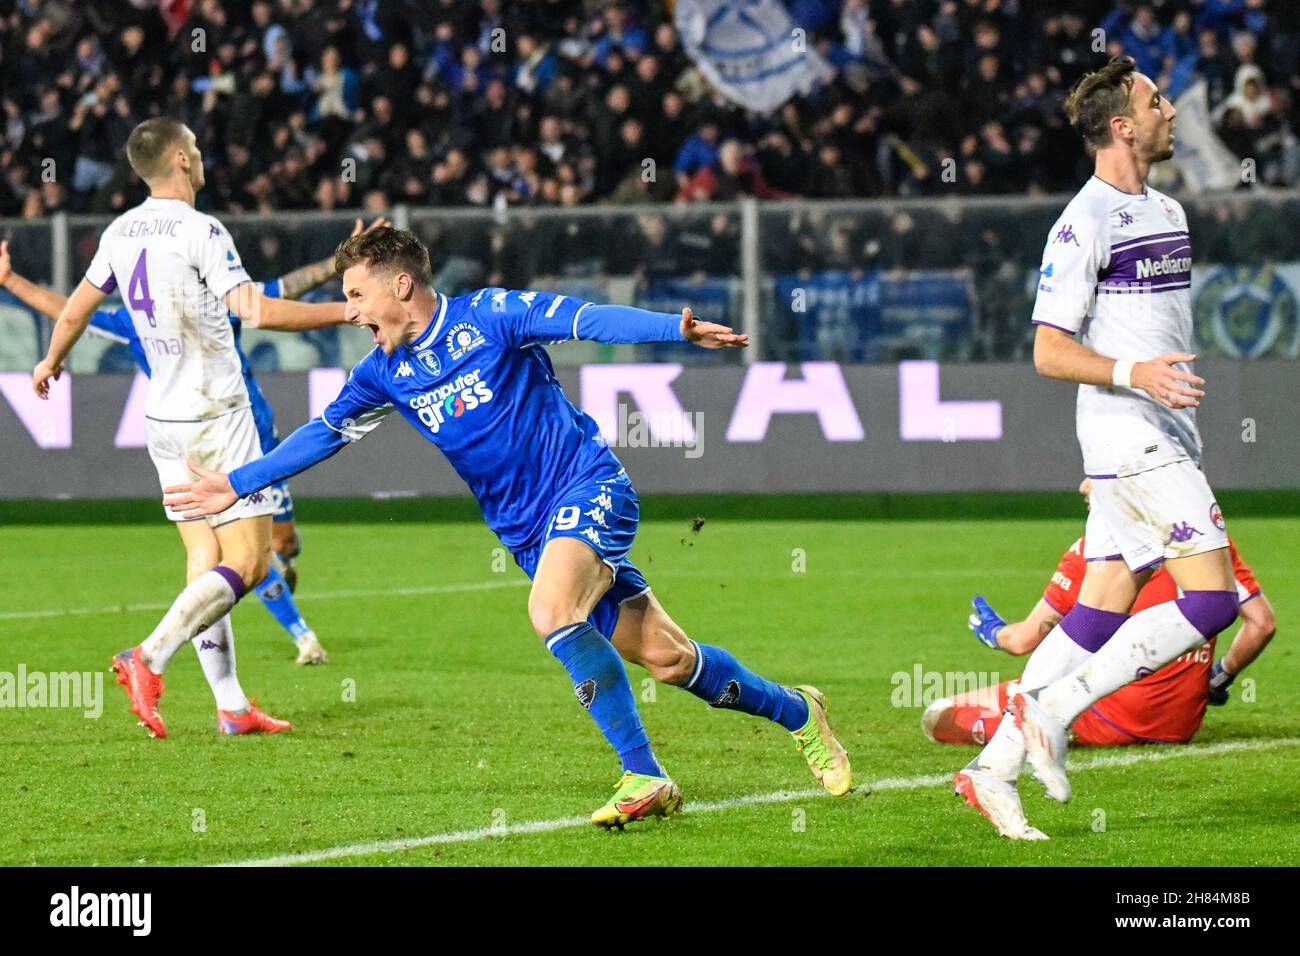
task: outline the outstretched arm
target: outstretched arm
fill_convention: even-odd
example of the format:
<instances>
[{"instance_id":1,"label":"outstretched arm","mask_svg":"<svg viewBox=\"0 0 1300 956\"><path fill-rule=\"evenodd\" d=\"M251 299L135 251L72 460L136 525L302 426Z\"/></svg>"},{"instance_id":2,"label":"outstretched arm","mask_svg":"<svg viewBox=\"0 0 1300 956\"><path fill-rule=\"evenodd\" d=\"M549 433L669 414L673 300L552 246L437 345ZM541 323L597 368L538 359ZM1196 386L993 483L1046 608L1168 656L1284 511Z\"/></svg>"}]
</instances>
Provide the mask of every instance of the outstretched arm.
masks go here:
<instances>
[{"instance_id":1,"label":"outstretched arm","mask_svg":"<svg viewBox=\"0 0 1300 956\"><path fill-rule=\"evenodd\" d=\"M218 514L233 506L239 499L308 469L336 453L347 442L342 434L328 427L321 418L316 418L297 429L268 454L227 474L202 467L192 462L188 463L189 470L198 476L198 481L164 488L165 503L170 510L181 513L186 519Z\"/></svg>"},{"instance_id":2,"label":"outstretched arm","mask_svg":"<svg viewBox=\"0 0 1300 956\"><path fill-rule=\"evenodd\" d=\"M695 319L690 308L683 308L681 313L665 313L618 305L600 305L558 294L484 288L471 299L471 306L480 317L495 320L505 331L507 340L517 346L582 339L610 344L686 341L704 348L745 348L748 344L748 335L735 333L730 327Z\"/></svg>"},{"instance_id":3,"label":"outstretched arm","mask_svg":"<svg viewBox=\"0 0 1300 956\"><path fill-rule=\"evenodd\" d=\"M974 612L969 616L968 626L981 643L993 649L999 649L1016 656L1027 654L1034 650L1063 616L1044 599L1040 598L1030 615L1025 620L1008 623L1001 618L982 596L978 595L972 601Z\"/></svg>"},{"instance_id":4,"label":"outstretched arm","mask_svg":"<svg viewBox=\"0 0 1300 956\"><path fill-rule=\"evenodd\" d=\"M344 321L344 306L342 302L310 304L266 296L251 281L241 283L226 294L225 303L230 312L239 317L246 326L282 331L303 331L326 326L340 324Z\"/></svg>"},{"instance_id":5,"label":"outstretched arm","mask_svg":"<svg viewBox=\"0 0 1300 956\"><path fill-rule=\"evenodd\" d=\"M67 297L53 290L41 286L13 271L8 241L2 241L0 245L0 284L28 306L52 319L57 319L67 301Z\"/></svg>"},{"instance_id":6,"label":"outstretched arm","mask_svg":"<svg viewBox=\"0 0 1300 956\"><path fill-rule=\"evenodd\" d=\"M33 370L33 388L40 399L48 399L50 381L58 379L62 375L64 361L76 342L84 332L94 311L104 300L107 295L88 280L84 278L60 312L46 357Z\"/></svg>"},{"instance_id":7,"label":"outstretched arm","mask_svg":"<svg viewBox=\"0 0 1300 956\"><path fill-rule=\"evenodd\" d=\"M1210 675L1208 693L1209 703L1219 707L1229 700L1229 688L1239 673L1257 658L1272 639L1276 631L1276 620L1270 604L1264 594L1260 593L1240 605L1241 627L1234 638L1227 654L1213 664Z\"/></svg>"},{"instance_id":8,"label":"outstretched arm","mask_svg":"<svg viewBox=\"0 0 1300 956\"><path fill-rule=\"evenodd\" d=\"M591 304L579 310L575 320L576 338L611 344L630 344L661 341L687 341L706 349L743 348L748 345L748 336L736 333L730 327L694 319L691 308L685 307L680 314L655 312L627 306Z\"/></svg>"},{"instance_id":9,"label":"outstretched arm","mask_svg":"<svg viewBox=\"0 0 1300 956\"><path fill-rule=\"evenodd\" d=\"M367 383L360 364L340 393L322 414L297 429L267 455L225 474L189 464L190 471L200 477L197 481L164 488L166 507L188 519L222 513L240 499L302 472L335 454L347 443L358 441L376 428L392 410L385 397Z\"/></svg>"},{"instance_id":10,"label":"outstretched arm","mask_svg":"<svg viewBox=\"0 0 1300 956\"><path fill-rule=\"evenodd\" d=\"M1041 643L1061 619L1062 615L1058 612L1045 600L1040 598L1030 615L1022 621L1010 623L997 634L997 642L1004 651L1017 656L1030 653Z\"/></svg>"}]
</instances>

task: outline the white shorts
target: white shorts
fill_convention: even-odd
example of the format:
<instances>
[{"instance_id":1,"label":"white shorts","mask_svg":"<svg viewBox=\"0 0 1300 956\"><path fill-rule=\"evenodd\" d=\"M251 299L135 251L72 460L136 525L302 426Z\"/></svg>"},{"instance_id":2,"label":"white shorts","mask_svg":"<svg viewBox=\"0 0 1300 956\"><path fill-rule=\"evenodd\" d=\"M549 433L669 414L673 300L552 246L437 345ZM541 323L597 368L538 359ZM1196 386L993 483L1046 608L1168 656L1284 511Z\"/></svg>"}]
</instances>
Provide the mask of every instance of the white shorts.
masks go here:
<instances>
[{"instance_id":1,"label":"white shorts","mask_svg":"<svg viewBox=\"0 0 1300 956\"><path fill-rule=\"evenodd\" d=\"M1180 460L1129 476L1093 479L1085 539L1085 560L1090 561L1123 558L1131 571L1138 572L1170 558L1183 557L1228 547L1224 519L1201 469L1191 460Z\"/></svg>"},{"instance_id":2,"label":"white shorts","mask_svg":"<svg viewBox=\"0 0 1300 956\"><path fill-rule=\"evenodd\" d=\"M186 465L187 461L227 473L262 456L261 447L251 409L243 408L219 417L196 422L172 422L146 418L146 440L149 453L157 471L161 488L192 482L195 478ZM213 528L239 519L272 514L276 506L271 496L256 493L238 501L225 512L205 518ZM164 504L164 510L171 521L187 521Z\"/></svg>"}]
</instances>

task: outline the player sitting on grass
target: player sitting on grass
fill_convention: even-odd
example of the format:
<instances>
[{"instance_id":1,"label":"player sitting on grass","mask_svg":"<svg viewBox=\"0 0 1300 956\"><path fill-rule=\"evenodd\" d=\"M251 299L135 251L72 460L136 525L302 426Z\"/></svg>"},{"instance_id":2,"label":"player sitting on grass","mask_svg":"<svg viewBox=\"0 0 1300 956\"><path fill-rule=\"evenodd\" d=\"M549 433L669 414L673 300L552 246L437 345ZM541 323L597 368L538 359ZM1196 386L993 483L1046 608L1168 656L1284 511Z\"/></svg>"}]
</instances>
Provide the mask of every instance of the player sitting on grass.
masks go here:
<instances>
[{"instance_id":1,"label":"player sitting on grass","mask_svg":"<svg viewBox=\"0 0 1300 956\"><path fill-rule=\"evenodd\" d=\"M272 553L267 575L255 590L264 606L291 637L298 651L296 664L305 665L327 662L327 653L299 611L293 596L297 577L294 560L302 550L294 519L294 502L286 481L266 490L276 508L272 516ZM0 284L30 308L56 321L68 298L28 279L13 270L8 241L0 242ZM241 343L241 320L231 312L234 340L250 402L262 453L269 452L280 440L275 426L273 410L260 389ZM88 332L127 346L136 363L146 376L150 374L149 358L132 321L130 313L124 306L113 310L97 309L91 317ZM333 257L298 268L283 277L257 285L268 298L296 299L333 277ZM207 550L217 553L216 537L208 532ZM202 525L195 525L194 538L203 537ZM362 221L357 220L352 234L362 232ZM379 219L371 227L388 223Z\"/></svg>"},{"instance_id":2,"label":"player sitting on grass","mask_svg":"<svg viewBox=\"0 0 1300 956\"><path fill-rule=\"evenodd\" d=\"M624 774L613 797L592 815L592 823L608 827L677 811L682 793L656 760L635 703L620 653L666 683L682 687L711 705L767 718L790 731L816 778L834 795L851 788L850 761L829 728L823 696L814 687L784 687L751 672L724 649L695 642L667 615L628 556L638 524L639 500L621 464L602 438L594 420L564 397L543 344L578 339L614 344L685 340L704 348L742 348L749 340L725 327L695 320L688 308L678 315L586 302L551 293L490 288L451 298L432 289L428 251L411 231L380 229L349 239L338 248L335 270L342 276L348 321L370 330L376 345L322 415L297 430L266 457L227 473L192 465L200 480L166 489L171 507L189 517L220 513L266 486L307 469L369 433L394 409L443 452L477 499L486 521L534 583L527 604L533 628L571 677L574 693L622 761Z\"/></svg>"},{"instance_id":3,"label":"player sitting on grass","mask_svg":"<svg viewBox=\"0 0 1300 956\"><path fill-rule=\"evenodd\" d=\"M47 400L51 382L61 375L65 359L108 294L121 286L133 328L148 357L151 371L145 412L147 446L162 488L190 478L185 461L197 459L222 468L251 462L260 455L259 438L229 316L232 312L250 326L298 331L342 322L345 309L338 303L312 305L267 297L247 276L228 233L215 218L195 210L195 197L205 180L201 154L191 129L174 120L156 117L139 124L128 137L126 158L151 191L149 199L115 219L103 233L87 273L59 314L46 357L33 369L33 391ZM273 500L261 493L204 522L185 521L170 513L187 548L187 585L143 643L116 654L112 665L141 724L156 738L168 735L157 705L164 689L161 675L181 644L196 640L202 668L216 699L218 730L227 734L288 731L290 723L274 718L248 700L238 681L229 612L248 590L259 585L269 572Z\"/></svg>"},{"instance_id":4,"label":"player sitting on grass","mask_svg":"<svg viewBox=\"0 0 1300 956\"><path fill-rule=\"evenodd\" d=\"M1229 548L1235 574L1242 624L1227 653L1216 662L1214 654L1217 635L1209 635L1205 644L1183 654L1162 668L1100 700L1074 720L1071 730L1074 742L1086 746L1112 746L1142 743L1187 743L1198 733L1208 704L1225 705L1232 681L1262 653L1276 631L1275 616L1252 573L1231 542ZM1075 605L1085 569L1084 541L1081 537L1064 554L1043 595L1027 619L1009 625L978 595L968 625L983 645L1017 655L1029 654ZM934 742L984 745L995 733L1018 682L1009 681L935 701L922 713L922 729ZM1163 568L1152 576L1135 599L1132 614L1177 599L1177 586ZM1091 482L1085 478L1079 489L1087 501Z\"/></svg>"}]
</instances>

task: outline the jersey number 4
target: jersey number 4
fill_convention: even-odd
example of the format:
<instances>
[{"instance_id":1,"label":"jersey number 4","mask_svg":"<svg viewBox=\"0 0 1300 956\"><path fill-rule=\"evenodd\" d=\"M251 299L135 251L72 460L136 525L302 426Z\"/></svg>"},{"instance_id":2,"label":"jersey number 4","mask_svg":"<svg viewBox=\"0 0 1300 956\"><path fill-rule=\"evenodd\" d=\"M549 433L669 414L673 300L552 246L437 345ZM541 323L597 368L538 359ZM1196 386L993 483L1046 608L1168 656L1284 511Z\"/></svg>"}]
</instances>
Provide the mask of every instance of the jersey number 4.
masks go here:
<instances>
[{"instance_id":1,"label":"jersey number 4","mask_svg":"<svg viewBox=\"0 0 1300 956\"><path fill-rule=\"evenodd\" d=\"M154 301L150 295L146 264L146 256L147 250L142 250L130 278L127 289L127 302L130 307L145 314L151 327L156 328L156 321L154 313Z\"/></svg>"}]
</instances>

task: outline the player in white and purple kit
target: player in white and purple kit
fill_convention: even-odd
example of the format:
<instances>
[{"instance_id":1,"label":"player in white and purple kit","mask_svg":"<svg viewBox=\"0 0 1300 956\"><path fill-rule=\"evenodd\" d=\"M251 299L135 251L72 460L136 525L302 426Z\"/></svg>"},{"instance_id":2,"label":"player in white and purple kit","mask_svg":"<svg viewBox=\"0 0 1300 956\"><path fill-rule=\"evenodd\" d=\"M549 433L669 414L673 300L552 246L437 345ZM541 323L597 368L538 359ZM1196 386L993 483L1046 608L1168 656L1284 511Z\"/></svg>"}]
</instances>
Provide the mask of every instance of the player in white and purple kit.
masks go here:
<instances>
[{"instance_id":1,"label":"player in white and purple kit","mask_svg":"<svg viewBox=\"0 0 1300 956\"><path fill-rule=\"evenodd\" d=\"M51 381L59 377L66 357L107 295L120 286L134 331L151 370L145 414L148 450L163 487L189 479L188 459L228 468L255 460L262 452L230 314L250 326L298 331L343 321L342 304L311 305L266 297L245 272L229 234L215 218L195 210L195 196L205 181L202 158L192 131L175 120L158 117L140 123L127 138L127 160L150 188L150 198L115 219L104 232L86 275L59 314L47 355L33 371L33 388L46 399ZM163 692L162 673L177 649L195 639L202 667L216 699L219 731L230 734L285 731L290 727L249 702L238 682L229 613L236 601L265 578L270 561L273 498L256 494L208 520L210 531L171 515L187 548L187 585L147 639L114 657L113 666L139 720L155 738L168 734L156 704Z\"/></svg>"},{"instance_id":2,"label":"player in white and purple kit","mask_svg":"<svg viewBox=\"0 0 1300 956\"><path fill-rule=\"evenodd\" d=\"M614 343L689 341L706 348L744 347L748 339L723 326L695 321L688 308L678 315L587 302L552 293L491 288L451 298L433 290L427 249L405 230L379 229L348 239L338 250L335 269L343 278L349 321L371 330L377 347L355 367L345 388L320 416L294 432L266 457L228 473L193 466L201 481L167 489L171 506L191 517L219 512L270 484L299 473L363 437L395 411L444 454L474 495L486 521L534 583L527 605L534 630L570 675L575 695L619 756L625 772L613 797L592 815L592 823L608 827L677 811L682 793L657 762L640 719L621 656L642 665L657 679L683 688L712 705L767 718L790 732L816 778L834 795L851 789L849 758L830 730L823 697L814 687L785 687L748 670L723 648L692 641L660 606L644 576L628 557L638 523L639 501L627 475L591 417L570 403L557 382L545 344L580 339Z\"/></svg>"},{"instance_id":3,"label":"player in white and purple kit","mask_svg":"<svg viewBox=\"0 0 1300 956\"><path fill-rule=\"evenodd\" d=\"M953 779L957 790L1007 837L1046 839L1026 821L1014 786L1026 756L1051 797L1065 802L1070 788L1063 770L1069 724L1096 701L1155 670L1227 627L1237 617L1237 600L1224 519L1200 467L1201 443L1194 416L1205 382L1192 371L1191 248L1186 215L1178 202L1145 185L1151 165L1172 157L1174 108L1129 57L1117 57L1079 82L1065 105L1068 116L1096 154L1095 172L1054 224L1044 251L1033 318L1036 325L1035 366L1041 375L1078 383L1077 434L1093 493L1085 538L1087 569L1076 604L1032 654L1006 719L981 754ZM1177 584L1182 597L1128 616L1138 592L1161 562Z\"/></svg>"},{"instance_id":4,"label":"player in white and purple kit","mask_svg":"<svg viewBox=\"0 0 1300 956\"><path fill-rule=\"evenodd\" d=\"M301 665L326 663L328 654L298 609L294 596L297 574L293 561L302 550L295 520L293 497L286 481L265 490L274 505L271 562L266 576L254 589L268 611L290 636L298 652L296 662ZM56 321L67 302L67 296L42 286L13 271L8 241L0 241L0 285L30 308ZM262 392L241 342L241 320L231 313L235 349L238 354L262 454L270 451L279 441L272 408ZM87 332L127 347L140 370L148 377L151 373L150 362L127 307L96 310L91 317ZM333 277L333 256L326 262L309 263L277 279L257 284L263 295L272 298L297 298ZM186 530L191 550L205 534L202 525L191 523ZM210 550L217 549L215 535L206 535ZM357 220L353 233L362 231L361 220Z\"/></svg>"}]
</instances>

